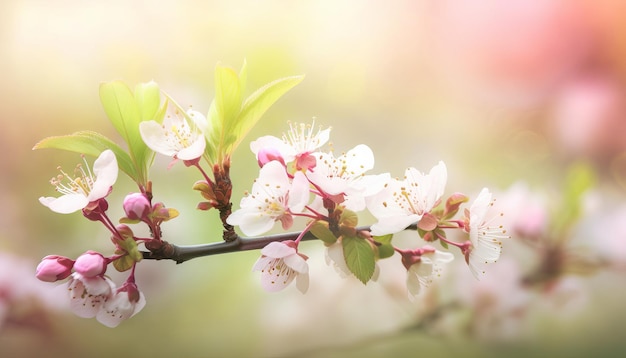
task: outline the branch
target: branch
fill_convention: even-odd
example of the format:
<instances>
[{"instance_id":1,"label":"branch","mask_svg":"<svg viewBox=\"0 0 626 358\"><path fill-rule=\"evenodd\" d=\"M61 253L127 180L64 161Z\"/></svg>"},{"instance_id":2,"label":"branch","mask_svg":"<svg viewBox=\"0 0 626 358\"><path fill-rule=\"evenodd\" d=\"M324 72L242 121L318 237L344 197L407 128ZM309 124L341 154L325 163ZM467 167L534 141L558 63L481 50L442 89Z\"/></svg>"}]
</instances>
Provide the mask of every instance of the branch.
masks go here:
<instances>
[{"instance_id":1,"label":"branch","mask_svg":"<svg viewBox=\"0 0 626 358\"><path fill-rule=\"evenodd\" d=\"M295 240L302 232L287 233L250 238L237 236L233 241L226 241L204 244L180 246L163 241L163 245L160 249L151 251L142 251L143 258L155 260L172 260L179 264L195 258L227 253L244 251L261 249L271 242L277 242L289 240ZM301 241L309 241L318 239L312 233L308 232L302 237ZM369 231L369 226L356 227L356 231ZM416 230L418 225L412 224L404 230Z\"/></svg>"}]
</instances>

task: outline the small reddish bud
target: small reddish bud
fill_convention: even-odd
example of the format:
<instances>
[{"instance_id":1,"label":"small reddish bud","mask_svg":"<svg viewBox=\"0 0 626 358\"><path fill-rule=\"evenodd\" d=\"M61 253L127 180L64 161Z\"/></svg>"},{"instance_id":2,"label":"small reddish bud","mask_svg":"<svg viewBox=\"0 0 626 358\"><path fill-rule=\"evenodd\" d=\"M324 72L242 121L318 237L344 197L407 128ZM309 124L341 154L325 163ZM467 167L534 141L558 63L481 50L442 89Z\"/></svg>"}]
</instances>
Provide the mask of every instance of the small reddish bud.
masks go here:
<instances>
[{"instance_id":1,"label":"small reddish bud","mask_svg":"<svg viewBox=\"0 0 626 358\"><path fill-rule=\"evenodd\" d=\"M142 193L131 193L125 197L123 204L124 211L127 217L132 220L141 220L146 218L151 209L150 203L147 197Z\"/></svg>"},{"instance_id":2,"label":"small reddish bud","mask_svg":"<svg viewBox=\"0 0 626 358\"><path fill-rule=\"evenodd\" d=\"M37 267L36 270L36 277L40 280L46 282L53 282L67 278L71 273L72 268L74 265L74 261L66 257L55 255L49 255L44 257Z\"/></svg>"},{"instance_id":3,"label":"small reddish bud","mask_svg":"<svg viewBox=\"0 0 626 358\"><path fill-rule=\"evenodd\" d=\"M106 271L108 262L100 253L93 251L88 251L82 255L78 257L74 265L74 270L85 277L90 278L103 275Z\"/></svg>"}]
</instances>

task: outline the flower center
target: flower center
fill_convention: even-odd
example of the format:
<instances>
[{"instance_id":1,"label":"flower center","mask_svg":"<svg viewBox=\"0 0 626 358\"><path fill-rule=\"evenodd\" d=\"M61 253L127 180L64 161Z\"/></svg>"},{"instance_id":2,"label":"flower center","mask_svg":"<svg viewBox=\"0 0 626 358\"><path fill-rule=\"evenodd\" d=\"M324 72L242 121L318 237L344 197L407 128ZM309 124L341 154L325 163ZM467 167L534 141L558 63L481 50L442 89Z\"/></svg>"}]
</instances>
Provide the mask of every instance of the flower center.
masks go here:
<instances>
[{"instance_id":1,"label":"flower center","mask_svg":"<svg viewBox=\"0 0 626 358\"><path fill-rule=\"evenodd\" d=\"M60 174L50 180L50 183L54 186L56 191L62 194L82 194L86 196L88 195L93 187L93 183L95 182L95 178L88 166L83 155L83 160L85 165L81 164L77 164L74 173L74 177L71 176L64 171L63 171L61 167L57 167L60 173ZM84 169L86 166L87 170Z\"/></svg>"},{"instance_id":2,"label":"flower center","mask_svg":"<svg viewBox=\"0 0 626 358\"><path fill-rule=\"evenodd\" d=\"M283 141L291 145L297 152L302 153L309 152L321 146L321 139L319 135L321 131L321 126L316 132L314 129L312 124L306 124L302 123L298 124L294 124L289 122L290 129L288 132L283 134Z\"/></svg>"}]
</instances>

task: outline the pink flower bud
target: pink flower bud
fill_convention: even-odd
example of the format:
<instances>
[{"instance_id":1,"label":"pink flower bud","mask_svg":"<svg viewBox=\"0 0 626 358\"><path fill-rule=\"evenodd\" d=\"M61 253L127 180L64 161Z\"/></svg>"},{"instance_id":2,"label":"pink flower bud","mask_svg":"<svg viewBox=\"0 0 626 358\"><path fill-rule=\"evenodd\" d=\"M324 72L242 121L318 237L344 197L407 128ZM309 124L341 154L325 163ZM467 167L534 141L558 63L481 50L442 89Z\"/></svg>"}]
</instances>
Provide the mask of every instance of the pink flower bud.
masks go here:
<instances>
[{"instance_id":1,"label":"pink flower bud","mask_svg":"<svg viewBox=\"0 0 626 358\"><path fill-rule=\"evenodd\" d=\"M280 152L275 148L263 148L258 151L257 158L258 163L259 167L262 167L269 162L275 160L279 162L284 166L285 164L284 159Z\"/></svg>"},{"instance_id":2,"label":"pink flower bud","mask_svg":"<svg viewBox=\"0 0 626 358\"><path fill-rule=\"evenodd\" d=\"M90 278L103 275L106 271L108 263L107 261L100 253L92 251L88 251L77 258L74 266L74 270L85 277Z\"/></svg>"},{"instance_id":3,"label":"pink flower bud","mask_svg":"<svg viewBox=\"0 0 626 358\"><path fill-rule=\"evenodd\" d=\"M151 207L150 202L144 194L140 193L131 193L124 198L123 207L127 217L132 220L140 220L146 217L150 211Z\"/></svg>"},{"instance_id":4,"label":"pink flower bud","mask_svg":"<svg viewBox=\"0 0 626 358\"><path fill-rule=\"evenodd\" d=\"M44 257L36 269L36 276L39 280L47 282L53 282L67 278L71 274L71 270L74 264L74 261L66 257L55 255L49 255Z\"/></svg>"}]
</instances>

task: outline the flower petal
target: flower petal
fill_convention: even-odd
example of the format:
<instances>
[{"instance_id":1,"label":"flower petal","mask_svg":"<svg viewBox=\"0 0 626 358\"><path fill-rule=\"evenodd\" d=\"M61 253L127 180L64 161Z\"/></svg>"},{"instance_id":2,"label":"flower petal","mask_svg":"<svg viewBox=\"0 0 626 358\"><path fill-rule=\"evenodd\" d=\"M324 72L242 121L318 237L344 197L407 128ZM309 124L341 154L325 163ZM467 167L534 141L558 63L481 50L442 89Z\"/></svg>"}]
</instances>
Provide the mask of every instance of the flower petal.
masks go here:
<instances>
[{"instance_id":1,"label":"flower petal","mask_svg":"<svg viewBox=\"0 0 626 358\"><path fill-rule=\"evenodd\" d=\"M296 280L296 288L303 294L307 292L309 285L309 274L307 273L302 273L297 275Z\"/></svg>"},{"instance_id":2,"label":"flower petal","mask_svg":"<svg viewBox=\"0 0 626 358\"><path fill-rule=\"evenodd\" d=\"M145 144L152 150L161 154L168 156L173 156L177 153L176 149L169 145L165 130L162 125L152 120L150 121L144 121L139 124L140 134Z\"/></svg>"},{"instance_id":3,"label":"flower petal","mask_svg":"<svg viewBox=\"0 0 626 358\"><path fill-rule=\"evenodd\" d=\"M204 153L206 145L206 140L204 136L198 135L194 142L189 146L180 150L176 155L177 158L183 160L192 160L200 158Z\"/></svg>"},{"instance_id":4,"label":"flower petal","mask_svg":"<svg viewBox=\"0 0 626 358\"><path fill-rule=\"evenodd\" d=\"M90 192L87 198L89 202L91 202L103 198L108 194L111 187L115 183L118 176L118 166L115 154L110 150L104 150L93 164L93 169L96 179Z\"/></svg>"},{"instance_id":5,"label":"flower petal","mask_svg":"<svg viewBox=\"0 0 626 358\"><path fill-rule=\"evenodd\" d=\"M84 208L90 202L83 194L67 194L58 198L50 197L40 197L39 199L40 203L49 208L53 211L59 213L63 214L67 214L75 212Z\"/></svg>"},{"instance_id":6,"label":"flower petal","mask_svg":"<svg viewBox=\"0 0 626 358\"><path fill-rule=\"evenodd\" d=\"M292 254L294 255L291 255L284 257L284 263L295 271L301 274L305 274L308 273L308 268L309 270L308 263L307 265L306 260L296 253Z\"/></svg>"},{"instance_id":7,"label":"flower petal","mask_svg":"<svg viewBox=\"0 0 626 358\"><path fill-rule=\"evenodd\" d=\"M296 255L296 249L285 244L281 242L272 242L267 245L261 250L261 254L273 258L284 258L292 255Z\"/></svg>"}]
</instances>

